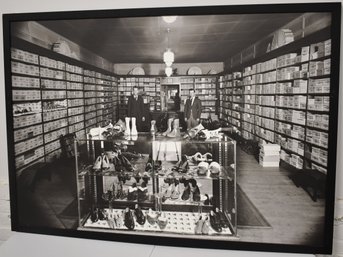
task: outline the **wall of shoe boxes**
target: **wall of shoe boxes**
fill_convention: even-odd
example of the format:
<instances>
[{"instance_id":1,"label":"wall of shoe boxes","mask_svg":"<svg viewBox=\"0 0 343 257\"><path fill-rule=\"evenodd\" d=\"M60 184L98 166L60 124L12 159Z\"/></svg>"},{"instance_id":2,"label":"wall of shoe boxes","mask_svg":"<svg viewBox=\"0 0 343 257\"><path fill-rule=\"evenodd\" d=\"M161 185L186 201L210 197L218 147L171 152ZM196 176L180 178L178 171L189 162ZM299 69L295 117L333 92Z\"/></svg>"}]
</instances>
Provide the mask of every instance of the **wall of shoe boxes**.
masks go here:
<instances>
[{"instance_id":1,"label":"wall of shoe boxes","mask_svg":"<svg viewBox=\"0 0 343 257\"><path fill-rule=\"evenodd\" d=\"M117 96L117 78L86 69L79 66L69 64L58 57L54 59L24 50L12 48L11 53L13 114L15 163L17 169L24 168L36 162L41 161L51 162L61 155L60 136L70 133L75 133L78 138L84 139L88 130L93 127L103 125L107 122L115 119Z\"/></svg>"},{"instance_id":2,"label":"wall of shoe boxes","mask_svg":"<svg viewBox=\"0 0 343 257\"><path fill-rule=\"evenodd\" d=\"M228 121L241 136L246 139L265 141L279 144L281 148L280 158L284 161L298 169L307 168L315 169L327 173L327 159L330 94L330 70L331 40L329 39L296 49L290 53L244 68L242 72L233 72L219 77L220 103L220 118Z\"/></svg>"}]
</instances>

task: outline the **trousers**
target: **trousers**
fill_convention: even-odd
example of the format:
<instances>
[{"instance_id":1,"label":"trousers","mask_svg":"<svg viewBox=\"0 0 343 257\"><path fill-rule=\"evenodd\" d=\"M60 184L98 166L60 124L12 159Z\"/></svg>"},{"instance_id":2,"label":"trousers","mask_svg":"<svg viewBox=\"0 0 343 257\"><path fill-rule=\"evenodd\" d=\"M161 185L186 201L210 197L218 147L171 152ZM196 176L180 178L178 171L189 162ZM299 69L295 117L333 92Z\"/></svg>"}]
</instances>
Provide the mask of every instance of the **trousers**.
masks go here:
<instances>
[{"instance_id":1,"label":"trousers","mask_svg":"<svg viewBox=\"0 0 343 257\"><path fill-rule=\"evenodd\" d=\"M199 124L197 120L194 119L192 115L191 115L189 119L187 119L187 129L190 129L198 125Z\"/></svg>"}]
</instances>

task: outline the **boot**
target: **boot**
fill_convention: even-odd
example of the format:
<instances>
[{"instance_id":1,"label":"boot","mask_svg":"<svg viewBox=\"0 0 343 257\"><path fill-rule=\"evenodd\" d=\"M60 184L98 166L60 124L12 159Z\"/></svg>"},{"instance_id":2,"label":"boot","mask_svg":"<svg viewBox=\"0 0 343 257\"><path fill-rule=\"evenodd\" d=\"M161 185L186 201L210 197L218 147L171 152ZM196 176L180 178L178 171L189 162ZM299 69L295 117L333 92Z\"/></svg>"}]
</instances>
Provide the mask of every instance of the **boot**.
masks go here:
<instances>
[{"instance_id":1,"label":"boot","mask_svg":"<svg viewBox=\"0 0 343 257\"><path fill-rule=\"evenodd\" d=\"M130 117L126 117L125 120L125 130L124 134L125 136L129 136L131 134L130 127Z\"/></svg>"},{"instance_id":2,"label":"boot","mask_svg":"<svg viewBox=\"0 0 343 257\"><path fill-rule=\"evenodd\" d=\"M169 137L175 138L176 137L180 137L180 132L179 119L175 119L173 123L173 130L169 133L166 135Z\"/></svg>"},{"instance_id":3,"label":"boot","mask_svg":"<svg viewBox=\"0 0 343 257\"><path fill-rule=\"evenodd\" d=\"M163 133L162 132L162 136L167 136L167 134L169 134L172 130L172 125L174 118L169 118L168 121L168 126L167 130Z\"/></svg>"},{"instance_id":4,"label":"boot","mask_svg":"<svg viewBox=\"0 0 343 257\"><path fill-rule=\"evenodd\" d=\"M138 134L138 133L136 125L136 118L134 117L131 118L132 123L131 134L131 136L137 136Z\"/></svg>"}]
</instances>

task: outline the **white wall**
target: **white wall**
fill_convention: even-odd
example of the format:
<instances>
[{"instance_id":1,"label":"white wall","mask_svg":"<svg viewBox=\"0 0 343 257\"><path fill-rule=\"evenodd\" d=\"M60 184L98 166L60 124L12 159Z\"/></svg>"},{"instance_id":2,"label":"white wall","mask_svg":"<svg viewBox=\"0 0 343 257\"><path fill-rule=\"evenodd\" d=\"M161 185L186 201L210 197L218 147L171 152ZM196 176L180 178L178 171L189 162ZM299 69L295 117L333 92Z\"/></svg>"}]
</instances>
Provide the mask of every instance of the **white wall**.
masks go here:
<instances>
[{"instance_id":1,"label":"white wall","mask_svg":"<svg viewBox=\"0 0 343 257\"><path fill-rule=\"evenodd\" d=\"M79 10L113 9L128 8L147 7L190 6L213 5L242 4L256 4L263 2L257 0L191 0L187 1L181 0L151 0L147 1L131 0L122 1L116 0L89 1L83 0L56 0L2 0L0 3L0 13L7 13L35 12L54 11ZM7 181L8 177L7 165L6 134L6 127L4 76L2 40L3 42L2 25L2 19L0 25L0 45L1 49L0 54L0 121L1 119L0 128L0 181ZM341 88L339 95L340 102L338 119L339 123L338 145L337 180L337 190L336 217L341 217L343 214L343 160L342 156L343 150L342 146L343 142L342 131L342 120L343 116L342 112L343 104L343 91ZM340 252L343 257L343 225L340 225L340 231L336 230L334 247L340 245L339 249L336 247L336 253ZM288 0L284 1L276 0L263 0L264 3L297 3L300 1L294 0ZM323 2L323 0L303 0L300 2ZM268 256L280 256L276 253ZM240 256L246 256L243 252ZM325 1L329 3L334 1ZM341 52L343 49L341 45ZM340 79L342 80L342 73ZM342 60L341 65L342 68Z\"/></svg>"}]
</instances>

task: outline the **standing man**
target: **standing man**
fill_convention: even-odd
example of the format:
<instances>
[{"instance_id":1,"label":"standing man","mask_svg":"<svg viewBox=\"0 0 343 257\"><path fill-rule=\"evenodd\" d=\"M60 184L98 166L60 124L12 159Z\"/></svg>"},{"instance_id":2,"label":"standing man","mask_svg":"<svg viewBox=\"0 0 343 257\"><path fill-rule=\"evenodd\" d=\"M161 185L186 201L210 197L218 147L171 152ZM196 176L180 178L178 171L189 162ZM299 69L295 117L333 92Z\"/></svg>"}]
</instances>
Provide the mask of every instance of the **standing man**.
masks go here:
<instances>
[{"instance_id":1,"label":"standing man","mask_svg":"<svg viewBox=\"0 0 343 257\"><path fill-rule=\"evenodd\" d=\"M127 117L133 118L132 117L136 118L137 125L137 129L139 132L142 128L142 122L146 121L145 120L144 113L144 106L143 99L141 95L139 95L139 90L137 86L134 86L133 89L133 94L129 97L128 102L128 110Z\"/></svg>"},{"instance_id":2,"label":"standing man","mask_svg":"<svg viewBox=\"0 0 343 257\"><path fill-rule=\"evenodd\" d=\"M194 89L190 89L189 91L190 95L189 99L186 100L184 111L185 116L185 120L187 123L187 129L190 129L198 125L200 122L201 108L202 108L201 104L201 100L195 95L195 91Z\"/></svg>"}]
</instances>

